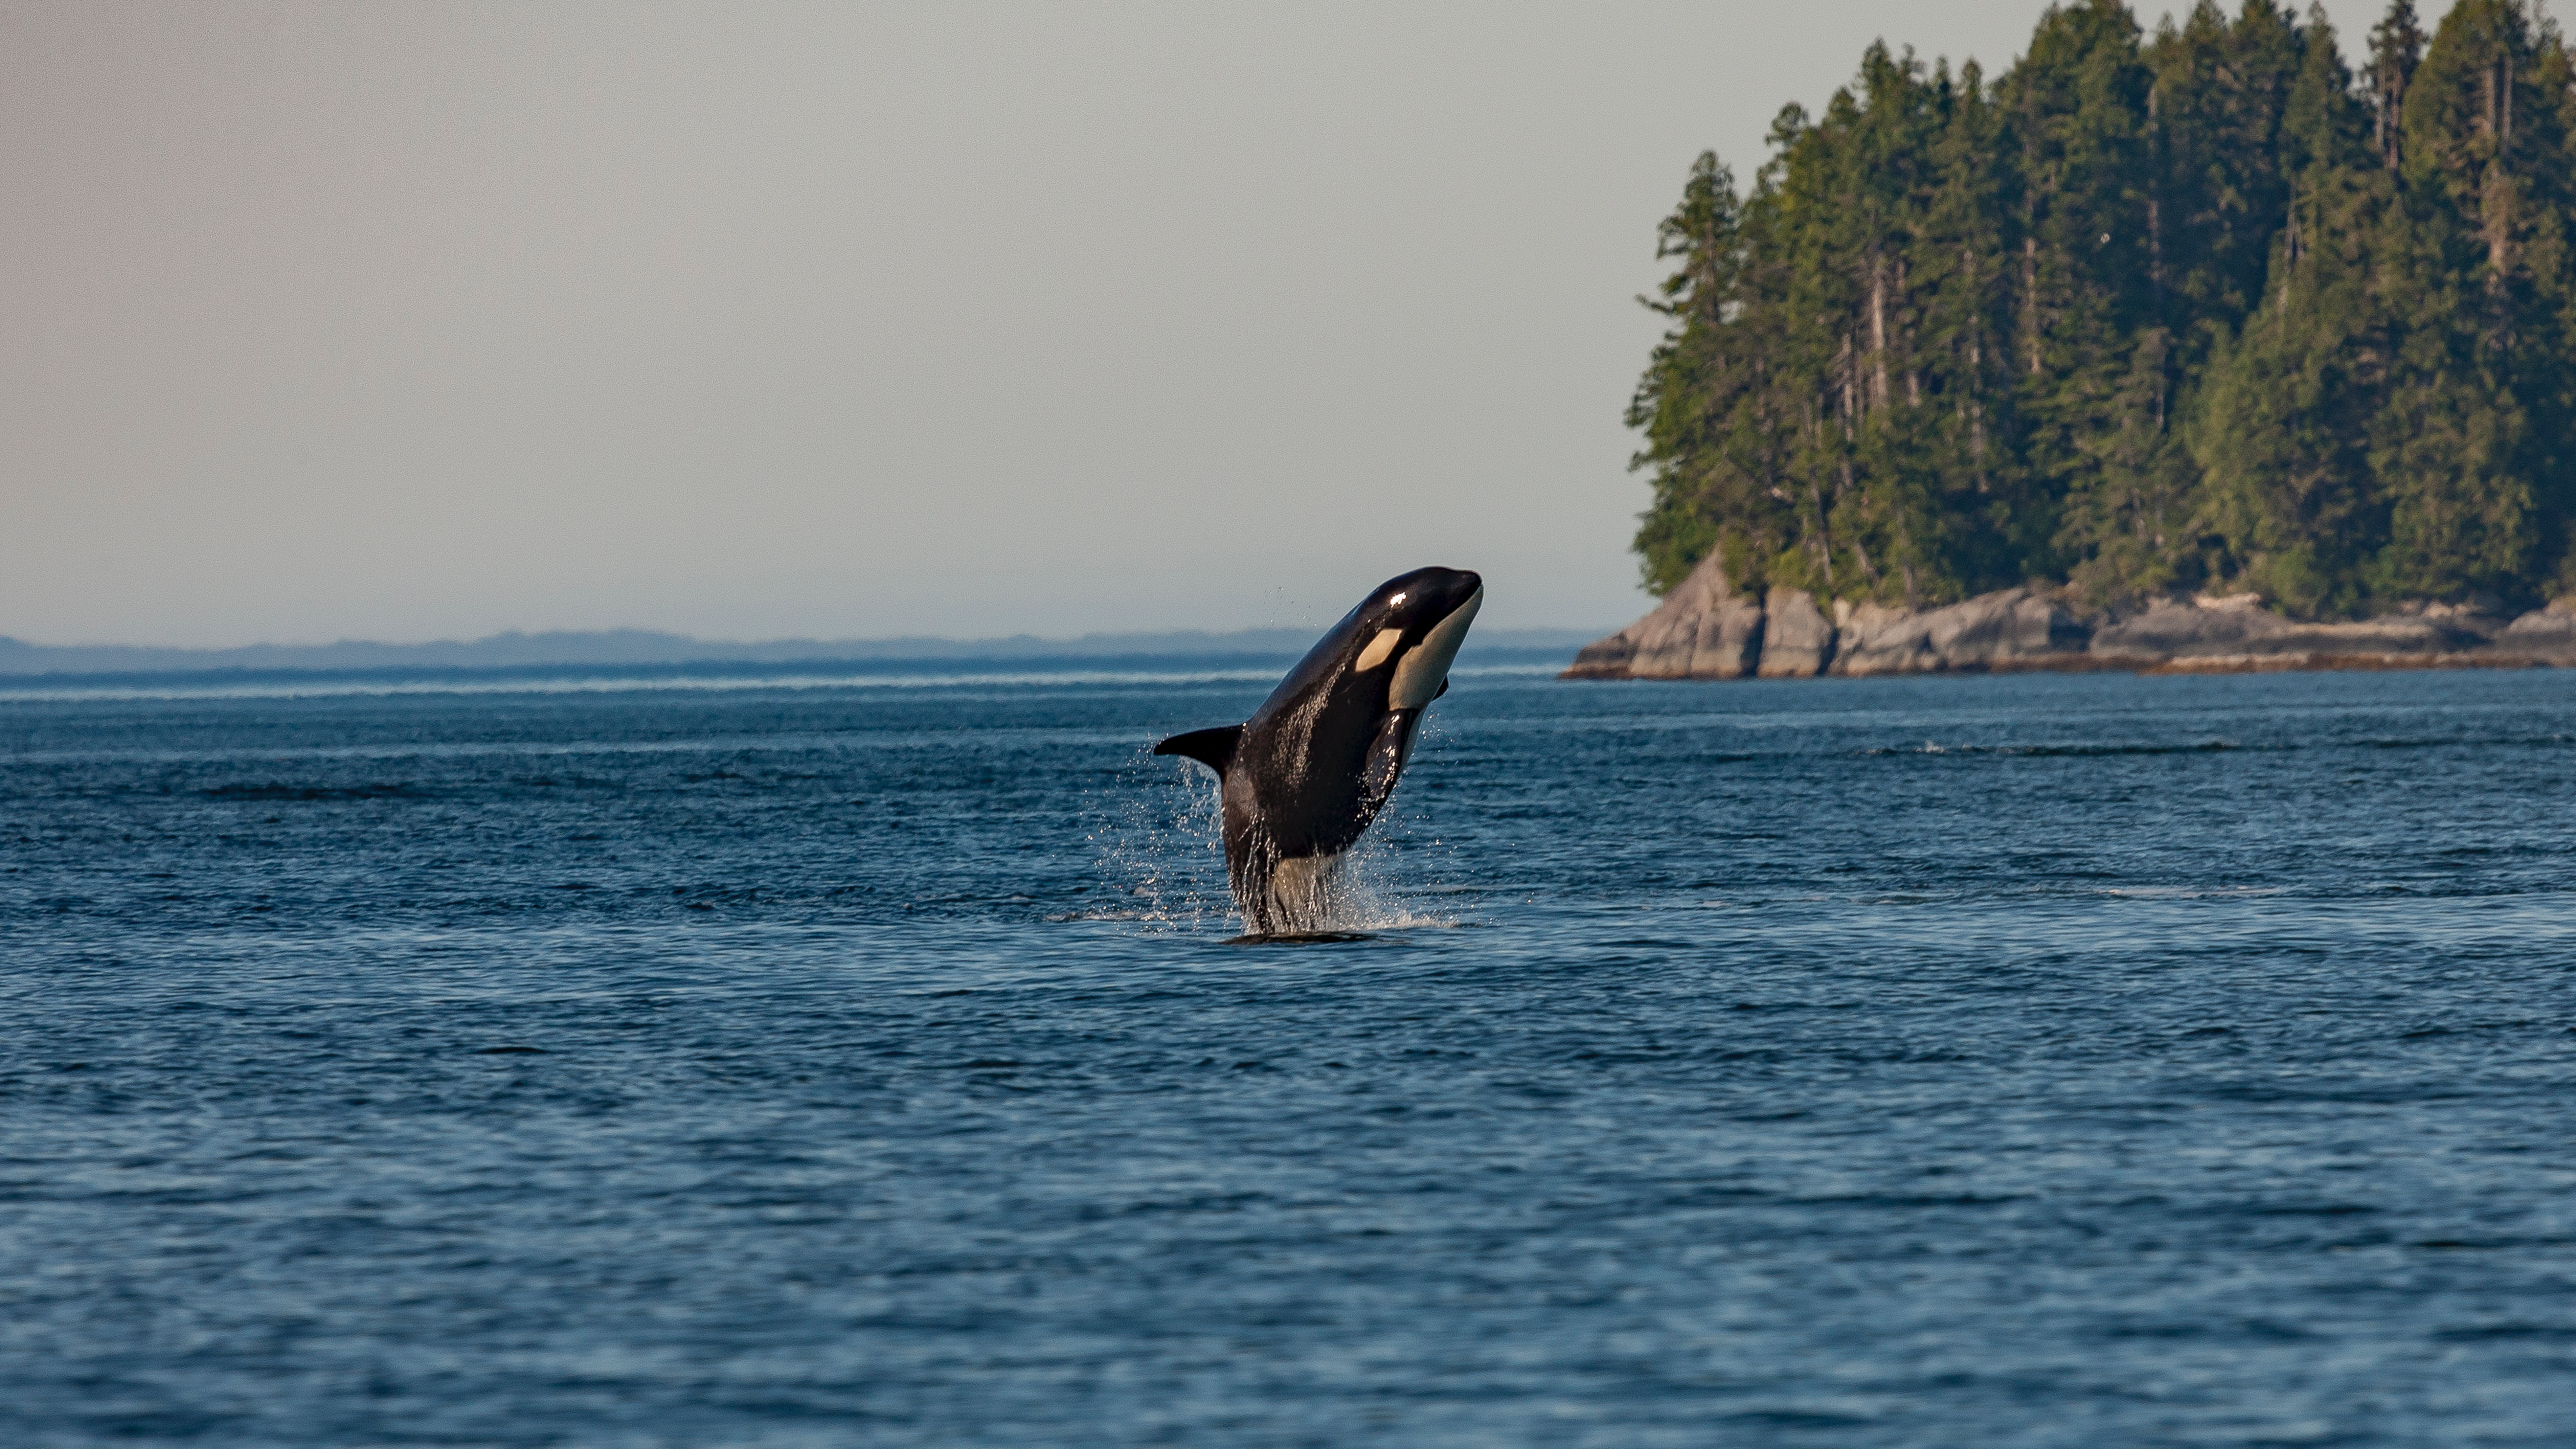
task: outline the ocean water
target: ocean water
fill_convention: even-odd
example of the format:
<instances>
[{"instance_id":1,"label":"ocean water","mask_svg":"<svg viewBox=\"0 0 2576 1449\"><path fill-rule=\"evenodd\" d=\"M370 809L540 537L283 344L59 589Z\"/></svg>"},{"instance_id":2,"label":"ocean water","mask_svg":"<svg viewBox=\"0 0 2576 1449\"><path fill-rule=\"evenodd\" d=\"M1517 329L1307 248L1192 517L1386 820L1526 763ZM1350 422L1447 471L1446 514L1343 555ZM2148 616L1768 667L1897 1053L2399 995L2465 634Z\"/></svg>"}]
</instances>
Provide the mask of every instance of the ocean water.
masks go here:
<instances>
[{"instance_id":1,"label":"ocean water","mask_svg":"<svg viewBox=\"0 0 2576 1449\"><path fill-rule=\"evenodd\" d=\"M2576 672L1950 679L1581 686L1505 669L1459 676L1368 849L1347 940L1237 944L1203 771L1146 752L1160 734L1242 718L1269 680L1231 671L453 687L0 693L0 1445L2567 1445L2576 1425Z\"/></svg>"}]
</instances>

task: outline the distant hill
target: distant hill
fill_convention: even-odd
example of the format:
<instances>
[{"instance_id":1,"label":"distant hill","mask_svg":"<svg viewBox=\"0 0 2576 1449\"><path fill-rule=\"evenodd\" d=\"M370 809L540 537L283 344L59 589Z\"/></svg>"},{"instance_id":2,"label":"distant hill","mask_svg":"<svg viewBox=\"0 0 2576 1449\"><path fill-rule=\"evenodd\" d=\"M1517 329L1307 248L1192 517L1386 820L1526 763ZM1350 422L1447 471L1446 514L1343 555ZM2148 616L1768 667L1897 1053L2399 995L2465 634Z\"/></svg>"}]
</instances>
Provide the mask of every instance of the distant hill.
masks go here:
<instances>
[{"instance_id":1,"label":"distant hill","mask_svg":"<svg viewBox=\"0 0 2576 1449\"><path fill-rule=\"evenodd\" d=\"M1229 632L1095 633L1068 640L1025 635L978 640L923 637L859 640L712 641L644 630L509 632L475 640L401 644L355 641L315 645L256 645L219 650L118 645L45 647L0 635L0 677L228 673L522 670L532 667L667 666L681 664L816 664L834 662L947 661L1298 655L1313 644L1318 632L1305 629L1263 629ZM1462 663L1506 655L1571 654L1602 631L1579 629L1504 629L1475 632L1462 654Z\"/></svg>"}]
</instances>

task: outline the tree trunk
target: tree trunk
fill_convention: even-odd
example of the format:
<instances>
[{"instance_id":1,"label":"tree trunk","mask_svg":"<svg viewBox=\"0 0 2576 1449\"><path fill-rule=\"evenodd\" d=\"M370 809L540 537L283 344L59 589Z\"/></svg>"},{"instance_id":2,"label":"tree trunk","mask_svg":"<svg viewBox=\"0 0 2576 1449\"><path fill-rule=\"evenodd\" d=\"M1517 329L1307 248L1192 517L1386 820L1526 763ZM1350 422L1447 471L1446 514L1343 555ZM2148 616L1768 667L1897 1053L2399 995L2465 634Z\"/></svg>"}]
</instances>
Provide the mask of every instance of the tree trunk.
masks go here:
<instances>
[{"instance_id":1,"label":"tree trunk","mask_svg":"<svg viewBox=\"0 0 2576 1449\"><path fill-rule=\"evenodd\" d=\"M2036 239L2027 235L2024 239L2023 262L2023 287L2025 302L2025 321L2028 344L2028 363L2030 375L2037 377L2041 371L2040 335L2036 289Z\"/></svg>"}]
</instances>

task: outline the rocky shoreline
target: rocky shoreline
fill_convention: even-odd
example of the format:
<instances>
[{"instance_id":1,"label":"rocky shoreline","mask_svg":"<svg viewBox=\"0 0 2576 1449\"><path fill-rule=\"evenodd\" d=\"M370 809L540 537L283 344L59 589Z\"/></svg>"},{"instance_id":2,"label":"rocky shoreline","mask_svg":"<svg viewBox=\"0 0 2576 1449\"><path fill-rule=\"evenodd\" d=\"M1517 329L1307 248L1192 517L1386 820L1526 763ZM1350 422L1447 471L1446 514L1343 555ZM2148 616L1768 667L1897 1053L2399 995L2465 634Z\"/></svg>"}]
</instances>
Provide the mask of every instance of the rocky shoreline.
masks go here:
<instances>
[{"instance_id":1,"label":"rocky shoreline","mask_svg":"<svg viewBox=\"0 0 2576 1449\"><path fill-rule=\"evenodd\" d=\"M2305 623L2270 612L2253 596L2176 598L2125 614L2083 610L2054 590L2016 587L1926 611L1816 599L1806 591L1774 588L1759 596L1734 590L1712 554L1647 617L1583 649L1562 679L1727 679L1969 672L2118 670L2145 673L2466 667L2576 667L2576 598L2513 618L2454 605L2433 605L2359 622Z\"/></svg>"}]
</instances>

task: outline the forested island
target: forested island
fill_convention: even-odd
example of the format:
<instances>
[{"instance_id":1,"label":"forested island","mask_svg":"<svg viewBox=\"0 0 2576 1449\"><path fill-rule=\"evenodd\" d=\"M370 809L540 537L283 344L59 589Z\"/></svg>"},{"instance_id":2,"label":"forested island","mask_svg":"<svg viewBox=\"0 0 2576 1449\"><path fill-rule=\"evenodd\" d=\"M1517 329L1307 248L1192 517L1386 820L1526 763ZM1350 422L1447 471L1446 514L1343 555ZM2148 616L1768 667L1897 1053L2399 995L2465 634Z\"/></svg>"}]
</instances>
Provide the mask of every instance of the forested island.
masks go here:
<instances>
[{"instance_id":1,"label":"forested island","mask_svg":"<svg viewBox=\"0 0 2576 1449\"><path fill-rule=\"evenodd\" d=\"M1673 318L1628 411L1655 494L1635 541L1657 614L1585 650L1576 675L1610 678L1973 668L2145 668L2189 657L2213 668L2296 668L2282 663L2576 663L2576 249L2576 93L2559 31L2525 0L2462 0L2427 37L2409 0L2388 4L2355 76L2324 13L2250 0L2231 19L2208 0L2148 35L2116 0L2050 7L2013 69L1997 77L1873 45L1819 116L1788 105L1770 130L1770 157L1742 192L1717 155L1702 155L1659 237L1675 269L1648 305Z\"/></svg>"},{"instance_id":2,"label":"forested island","mask_svg":"<svg viewBox=\"0 0 2576 1449\"><path fill-rule=\"evenodd\" d=\"M2199 596L2314 625L2405 613L2505 620L2576 590L2576 248L2576 94L2562 37L2526 0L2461 0L2428 37L2408 0L2389 5L2355 74L2324 15L2248 0L2232 19L2208 0L2150 32L2117 0L2088 0L2047 10L2022 57L1997 78L1874 45L1820 114L1786 106L1749 188L1703 154L1659 236L1674 269L1651 304L1672 318L1630 407L1655 493L1635 542L1649 591L1667 598L1697 568L1717 597L1764 601L1785 590L1837 615L1922 613L2009 589L2097 626Z\"/></svg>"}]
</instances>

